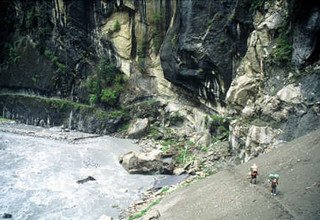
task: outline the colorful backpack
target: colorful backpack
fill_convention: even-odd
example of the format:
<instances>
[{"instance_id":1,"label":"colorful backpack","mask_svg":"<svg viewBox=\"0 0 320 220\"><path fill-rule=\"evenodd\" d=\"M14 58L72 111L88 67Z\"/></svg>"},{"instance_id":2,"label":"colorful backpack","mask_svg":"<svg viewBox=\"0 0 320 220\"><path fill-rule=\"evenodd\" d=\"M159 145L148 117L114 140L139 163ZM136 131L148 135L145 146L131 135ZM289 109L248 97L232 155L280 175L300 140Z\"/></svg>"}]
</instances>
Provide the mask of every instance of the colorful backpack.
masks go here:
<instances>
[{"instance_id":1,"label":"colorful backpack","mask_svg":"<svg viewBox=\"0 0 320 220\"><path fill-rule=\"evenodd\" d=\"M269 180L271 181L275 179L278 181L279 177L279 174L269 174Z\"/></svg>"}]
</instances>

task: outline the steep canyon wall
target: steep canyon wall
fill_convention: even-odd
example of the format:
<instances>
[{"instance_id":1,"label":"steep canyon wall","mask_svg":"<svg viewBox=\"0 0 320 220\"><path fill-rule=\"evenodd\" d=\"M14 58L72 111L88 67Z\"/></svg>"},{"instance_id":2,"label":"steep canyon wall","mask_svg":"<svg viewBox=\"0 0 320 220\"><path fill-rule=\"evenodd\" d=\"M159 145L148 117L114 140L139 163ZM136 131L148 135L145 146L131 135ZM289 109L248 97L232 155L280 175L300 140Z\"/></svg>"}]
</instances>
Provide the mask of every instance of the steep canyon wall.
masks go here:
<instances>
[{"instance_id":1,"label":"steep canyon wall","mask_svg":"<svg viewBox=\"0 0 320 220\"><path fill-rule=\"evenodd\" d=\"M24 116L22 108L15 108L12 101L8 102L8 94L15 93L67 99L82 104L94 104L106 110L114 109L118 106L127 106L150 97L161 98L170 114L178 112L189 121L188 127L194 130L208 131L212 136L214 132L209 128L205 117L214 113L222 113L233 118L230 136L231 149L244 160L263 152L280 140L289 140L320 127L319 102L320 6L317 1L303 2L296 0L237 0L206 1L192 0L97 0L91 1L53 0L49 1L3 0L1 4L1 15L0 24L2 28L0 43L1 55L0 84L2 93L7 95L1 101L1 109L6 108L6 114ZM110 71L122 74L126 82L124 86L116 84L123 80L115 74L108 77ZM114 84L110 83L109 78L119 80ZM175 104L168 105L169 100Z\"/></svg>"}]
</instances>

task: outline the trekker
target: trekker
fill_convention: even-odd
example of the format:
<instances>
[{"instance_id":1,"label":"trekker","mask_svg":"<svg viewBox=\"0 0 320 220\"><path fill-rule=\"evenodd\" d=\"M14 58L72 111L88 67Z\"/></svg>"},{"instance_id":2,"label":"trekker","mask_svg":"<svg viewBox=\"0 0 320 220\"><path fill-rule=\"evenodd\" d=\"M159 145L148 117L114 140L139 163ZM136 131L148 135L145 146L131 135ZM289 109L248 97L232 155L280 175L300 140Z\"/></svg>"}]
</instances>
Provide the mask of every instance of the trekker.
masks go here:
<instances>
[{"instance_id":1,"label":"trekker","mask_svg":"<svg viewBox=\"0 0 320 220\"><path fill-rule=\"evenodd\" d=\"M251 180L250 178L251 185L252 184L256 184L257 180L258 170L258 168L256 164L253 164L250 169Z\"/></svg>"},{"instance_id":2,"label":"trekker","mask_svg":"<svg viewBox=\"0 0 320 220\"><path fill-rule=\"evenodd\" d=\"M275 178L271 180L271 194L275 196L277 191L276 190L278 183L278 179Z\"/></svg>"},{"instance_id":3,"label":"trekker","mask_svg":"<svg viewBox=\"0 0 320 220\"><path fill-rule=\"evenodd\" d=\"M276 196L277 192L277 188L279 176L279 174L270 174L269 177L269 182L271 182L271 194L275 196Z\"/></svg>"}]
</instances>

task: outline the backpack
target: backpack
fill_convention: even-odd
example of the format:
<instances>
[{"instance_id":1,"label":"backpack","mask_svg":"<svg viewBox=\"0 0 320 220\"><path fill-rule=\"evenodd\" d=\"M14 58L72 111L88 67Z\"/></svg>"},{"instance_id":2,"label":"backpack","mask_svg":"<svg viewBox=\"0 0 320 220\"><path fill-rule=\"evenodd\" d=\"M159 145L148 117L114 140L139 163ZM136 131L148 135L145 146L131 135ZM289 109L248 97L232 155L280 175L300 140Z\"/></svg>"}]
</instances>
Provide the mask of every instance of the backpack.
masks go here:
<instances>
[{"instance_id":1,"label":"backpack","mask_svg":"<svg viewBox=\"0 0 320 220\"><path fill-rule=\"evenodd\" d=\"M269 180L272 181L274 179L278 180L279 178L279 174L269 174Z\"/></svg>"}]
</instances>

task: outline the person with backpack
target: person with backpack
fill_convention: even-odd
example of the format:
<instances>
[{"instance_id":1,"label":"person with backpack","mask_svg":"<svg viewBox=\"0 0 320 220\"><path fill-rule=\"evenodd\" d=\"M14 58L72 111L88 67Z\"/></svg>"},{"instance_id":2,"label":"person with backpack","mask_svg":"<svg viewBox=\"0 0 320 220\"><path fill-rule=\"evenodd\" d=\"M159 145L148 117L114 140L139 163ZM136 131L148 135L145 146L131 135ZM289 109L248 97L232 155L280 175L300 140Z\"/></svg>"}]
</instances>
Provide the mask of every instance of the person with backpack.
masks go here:
<instances>
[{"instance_id":1,"label":"person with backpack","mask_svg":"<svg viewBox=\"0 0 320 220\"><path fill-rule=\"evenodd\" d=\"M258 172L258 168L256 164L255 163L251 166L250 171L250 177L251 175L250 183L252 184L256 184L257 180Z\"/></svg>"},{"instance_id":2,"label":"person with backpack","mask_svg":"<svg viewBox=\"0 0 320 220\"><path fill-rule=\"evenodd\" d=\"M275 196L277 195L277 185L279 184L278 179L279 179L279 175L277 174L270 174L269 177L269 182L271 182L271 194Z\"/></svg>"}]
</instances>

